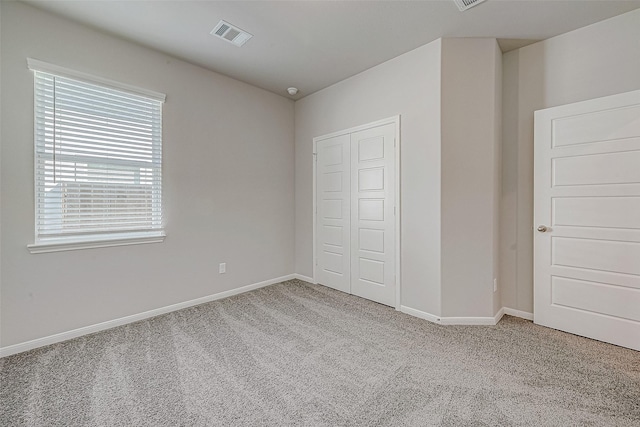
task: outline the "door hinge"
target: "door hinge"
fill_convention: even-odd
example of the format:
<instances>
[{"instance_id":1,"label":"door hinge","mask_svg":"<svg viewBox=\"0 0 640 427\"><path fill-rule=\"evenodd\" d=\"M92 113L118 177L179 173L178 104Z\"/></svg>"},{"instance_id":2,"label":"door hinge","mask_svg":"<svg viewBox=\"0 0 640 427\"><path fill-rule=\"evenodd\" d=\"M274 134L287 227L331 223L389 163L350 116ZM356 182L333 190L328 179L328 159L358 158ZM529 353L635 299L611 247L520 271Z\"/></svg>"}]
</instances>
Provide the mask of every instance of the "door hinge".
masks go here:
<instances>
[{"instance_id":1,"label":"door hinge","mask_svg":"<svg viewBox=\"0 0 640 427\"><path fill-rule=\"evenodd\" d=\"M394 217L396 214L396 208L394 205Z\"/></svg>"},{"instance_id":2,"label":"door hinge","mask_svg":"<svg viewBox=\"0 0 640 427\"><path fill-rule=\"evenodd\" d=\"M312 153L314 158L314 161L318 162L317 161L317 153Z\"/></svg>"},{"instance_id":3,"label":"door hinge","mask_svg":"<svg viewBox=\"0 0 640 427\"><path fill-rule=\"evenodd\" d=\"M394 147L396 147L396 138L394 138Z\"/></svg>"}]
</instances>

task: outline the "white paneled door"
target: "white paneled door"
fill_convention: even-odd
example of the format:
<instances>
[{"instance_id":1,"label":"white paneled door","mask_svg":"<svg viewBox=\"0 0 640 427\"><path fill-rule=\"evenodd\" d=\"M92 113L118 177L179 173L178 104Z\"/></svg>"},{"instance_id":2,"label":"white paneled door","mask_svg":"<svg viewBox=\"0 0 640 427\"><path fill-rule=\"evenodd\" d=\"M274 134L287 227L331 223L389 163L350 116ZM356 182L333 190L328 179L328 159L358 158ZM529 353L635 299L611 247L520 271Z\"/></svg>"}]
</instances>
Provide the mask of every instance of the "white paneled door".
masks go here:
<instances>
[{"instance_id":1,"label":"white paneled door","mask_svg":"<svg viewBox=\"0 0 640 427\"><path fill-rule=\"evenodd\" d=\"M535 117L535 288L534 320L539 324L633 349L640 350L640 90L628 93L537 111Z\"/></svg>"},{"instance_id":2,"label":"white paneled door","mask_svg":"<svg viewBox=\"0 0 640 427\"><path fill-rule=\"evenodd\" d=\"M315 278L318 283L390 306L396 306L396 136L396 123L374 125L337 136L316 139L316 197Z\"/></svg>"},{"instance_id":3,"label":"white paneled door","mask_svg":"<svg viewBox=\"0 0 640 427\"><path fill-rule=\"evenodd\" d=\"M351 261L350 242L350 178L350 135L342 135L320 141L316 144L316 206L317 210L316 219L316 257L317 261L316 280L322 284L344 292L350 292L350 282L351 278L350 265Z\"/></svg>"},{"instance_id":4,"label":"white paneled door","mask_svg":"<svg viewBox=\"0 0 640 427\"><path fill-rule=\"evenodd\" d=\"M351 293L383 304L395 306L395 221L394 217L395 203L395 162L394 155L395 125L389 124L357 132L351 134L351 245L352 249L351 264Z\"/></svg>"}]
</instances>

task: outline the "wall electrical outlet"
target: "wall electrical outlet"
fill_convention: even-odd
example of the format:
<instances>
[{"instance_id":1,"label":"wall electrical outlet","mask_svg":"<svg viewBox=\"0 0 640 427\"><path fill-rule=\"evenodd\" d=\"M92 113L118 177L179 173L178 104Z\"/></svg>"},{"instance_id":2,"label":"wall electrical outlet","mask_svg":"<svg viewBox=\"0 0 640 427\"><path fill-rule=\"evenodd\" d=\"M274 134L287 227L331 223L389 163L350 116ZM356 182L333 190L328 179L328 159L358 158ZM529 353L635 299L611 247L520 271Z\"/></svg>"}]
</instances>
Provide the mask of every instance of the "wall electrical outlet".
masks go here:
<instances>
[{"instance_id":1,"label":"wall electrical outlet","mask_svg":"<svg viewBox=\"0 0 640 427\"><path fill-rule=\"evenodd\" d=\"M225 274L226 272L226 263L220 263L219 266L219 274Z\"/></svg>"},{"instance_id":2,"label":"wall electrical outlet","mask_svg":"<svg viewBox=\"0 0 640 427\"><path fill-rule=\"evenodd\" d=\"M493 288L494 292L497 292L498 288L498 283L497 278L494 278L494 282L492 283L494 283Z\"/></svg>"}]
</instances>

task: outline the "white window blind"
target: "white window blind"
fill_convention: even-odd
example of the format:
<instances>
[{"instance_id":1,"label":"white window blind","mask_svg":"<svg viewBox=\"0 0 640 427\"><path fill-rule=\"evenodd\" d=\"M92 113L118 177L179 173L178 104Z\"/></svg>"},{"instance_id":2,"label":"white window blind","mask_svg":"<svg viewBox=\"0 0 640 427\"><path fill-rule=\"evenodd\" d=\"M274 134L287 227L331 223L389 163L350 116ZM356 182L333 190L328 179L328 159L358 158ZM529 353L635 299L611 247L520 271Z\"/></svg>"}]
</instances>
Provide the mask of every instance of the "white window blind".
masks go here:
<instances>
[{"instance_id":1,"label":"white window blind","mask_svg":"<svg viewBox=\"0 0 640 427\"><path fill-rule=\"evenodd\" d=\"M35 124L36 244L54 241L92 241L162 234L162 102L156 99L98 84L41 71L35 69Z\"/></svg>"}]
</instances>

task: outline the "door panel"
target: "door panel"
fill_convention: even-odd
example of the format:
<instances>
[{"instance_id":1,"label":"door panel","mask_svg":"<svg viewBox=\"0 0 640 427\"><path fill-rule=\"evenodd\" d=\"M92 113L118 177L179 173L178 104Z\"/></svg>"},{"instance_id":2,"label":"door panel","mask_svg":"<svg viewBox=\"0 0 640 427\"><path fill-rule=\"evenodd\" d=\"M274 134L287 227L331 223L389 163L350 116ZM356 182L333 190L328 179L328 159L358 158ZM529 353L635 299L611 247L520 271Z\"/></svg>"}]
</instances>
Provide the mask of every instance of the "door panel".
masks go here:
<instances>
[{"instance_id":1,"label":"door panel","mask_svg":"<svg viewBox=\"0 0 640 427\"><path fill-rule=\"evenodd\" d=\"M387 305L395 306L395 181L395 125L391 124L351 133L351 164L352 188L351 203L352 208L351 219L351 238L352 252L351 293Z\"/></svg>"},{"instance_id":2,"label":"door panel","mask_svg":"<svg viewBox=\"0 0 640 427\"><path fill-rule=\"evenodd\" d=\"M616 241L606 240L562 237L551 237L552 251L551 263L555 266L562 266L625 274L631 274L640 275L640 242L634 242Z\"/></svg>"},{"instance_id":3,"label":"door panel","mask_svg":"<svg viewBox=\"0 0 640 427\"><path fill-rule=\"evenodd\" d=\"M534 231L535 259L535 295L534 318L536 323L623 346L640 350L640 90L624 94L537 111L535 117L535 227L546 225L547 231Z\"/></svg>"},{"instance_id":4,"label":"door panel","mask_svg":"<svg viewBox=\"0 0 640 427\"><path fill-rule=\"evenodd\" d=\"M344 292L350 292L350 280L351 276L350 265L351 260L350 251L350 187L351 183L350 172L350 139L349 134L317 142L316 151L316 205L317 209L316 240L316 279L319 283Z\"/></svg>"},{"instance_id":5,"label":"door panel","mask_svg":"<svg viewBox=\"0 0 640 427\"><path fill-rule=\"evenodd\" d=\"M611 197L557 197L553 199L552 212L553 221L552 225L559 226L592 227L607 228L640 229L640 216L631 216L628 212L640 212L640 197Z\"/></svg>"},{"instance_id":6,"label":"door panel","mask_svg":"<svg viewBox=\"0 0 640 427\"><path fill-rule=\"evenodd\" d=\"M621 108L611 108L594 112L554 119L553 134L553 147L559 147L581 144L594 143L637 136L640 125L640 106L629 106Z\"/></svg>"},{"instance_id":7,"label":"door panel","mask_svg":"<svg viewBox=\"0 0 640 427\"><path fill-rule=\"evenodd\" d=\"M568 307L584 311L612 316L635 321L640 321L640 290L623 287L602 283L583 281L555 276L552 279L552 304Z\"/></svg>"},{"instance_id":8,"label":"door panel","mask_svg":"<svg viewBox=\"0 0 640 427\"><path fill-rule=\"evenodd\" d=\"M585 155L581 154L559 158L553 158L553 186L595 185L608 185L640 183L640 151L614 152L599 154Z\"/></svg>"}]
</instances>

